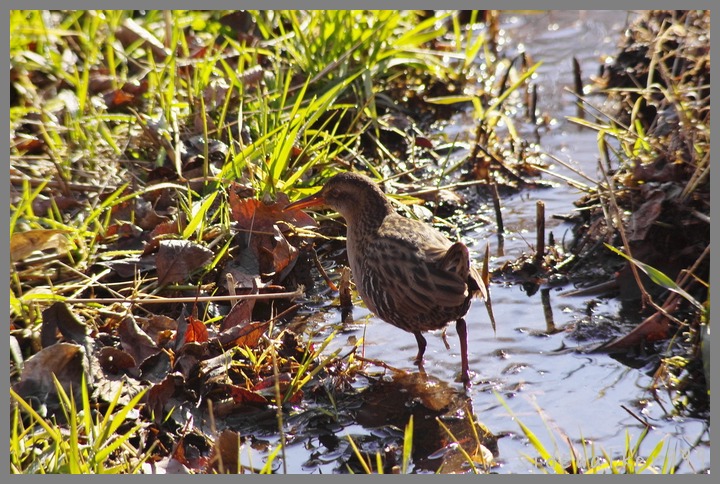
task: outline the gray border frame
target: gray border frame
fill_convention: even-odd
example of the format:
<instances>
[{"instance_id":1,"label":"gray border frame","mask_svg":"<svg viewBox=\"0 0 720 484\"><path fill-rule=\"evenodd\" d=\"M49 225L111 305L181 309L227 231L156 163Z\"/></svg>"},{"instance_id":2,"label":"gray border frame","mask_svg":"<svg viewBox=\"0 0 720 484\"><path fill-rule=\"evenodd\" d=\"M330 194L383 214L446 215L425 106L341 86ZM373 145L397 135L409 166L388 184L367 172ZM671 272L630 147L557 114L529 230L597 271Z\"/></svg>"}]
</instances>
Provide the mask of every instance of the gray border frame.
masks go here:
<instances>
[{"instance_id":1,"label":"gray border frame","mask_svg":"<svg viewBox=\"0 0 720 484\"><path fill-rule=\"evenodd\" d=\"M110 8L183 8L196 7L206 9L259 8L296 8L329 9L347 6L337 1L314 0L291 3L285 0L275 0L244 2L210 1L198 2L173 2L169 0L150 2L125 1L121 2L89 2L80 0L53 3L52 7L84 9L101 7ZM602 4L564 0L533 2L529 0L510 0L503 3L503 7L510 10L527 9L597 9L640 10L658 8L687 8L712 9L709 1L678 2L637 0L629 1L605 0ZM310 483L323 479L350 481L362 479L358 476L334 475L330 478L313 475L273 476L247 476L216 476L207 478L234 482L238 479L257 481L268 479ZM390 4L386 2L351 2L351 7L385 8L389 7L410 9L438 7L439 2L402 0ZM498 7L497 2L475 2L455 0L445 0L441 5L442 9L487 8ZM389 479L411 482L437 480L435 476L367 476L363 478L375 481ZM174 476L127 476L127 479L137 479L172 482L182 481L191 482L195 476ZM718 259L711 260L711 302L715 304L719 276ZM3 135L0 142L5 153L9 153L9 139L4 134L9 132L9 118L1 117L0 124ZM9 109L9 76L2 76L0 90L7 113ZM0 418L0 435L9 439L9 412ZM71 484L77 479L84 479L71 475L56 475L51 478L61 484ZM0 294L5 307L9 307L7 279L2 278ZM3 196L0 200L2 207L0 214L3 220L9 220L9 200ZM683 479L695 482L709 482L711 475L683 475ZM16 482L43 478L36 475L10 476L9 468L5 468L9 478ZM527 477L523 475L492 476L509 482L523 482ZM30 1L22 4L23 8L49 8L47 2ZM4 395L9 396L9 372L5 378L0 378L0 389ZM474 477L470 476L443 476L444 479L462 480L468 482L472 479L487 479L491 476ZM92 479L99 479L106 482L119 482L126 476L93 476ZM0 22L0 29L9 33L9 16L5 11ZM0 346L5 354L9 354L9 339L0 338ZM716 189L720 176L717 172L711 174L711 188ZM716 228L711 227L711 246L719 239ZM4 462L9 463L7 456L9 448L2 445L0 453L5 458ZM9 194L9 180L3 177L3 192ZM532 479L548 482L553 476L533 476ZM5 256L0 263L9 272L9 257ZM717 388L719 376L717 372L712 378L711 386ZM9 254L9 239L2 239L1 243ZM711 146L711 157L717 158L718 148ZM714 335L711 346L715 348L718 335ZM649 476L635 476L636 480L653 478ZM716 115L717 108L711 106L712 117ZM716 77L711 86L712 91L718 82ZM711 395L711 408L715 408L714 399ZM672 479L672 476L661 476L660 479ZM8 12L12 9L8 6L3 9ZM718 42L711 39L711 46ZM10 399L3 399L8 406ZM9 171L9 159L4 159L8 165Z\"/></svg>"}]
</instances>

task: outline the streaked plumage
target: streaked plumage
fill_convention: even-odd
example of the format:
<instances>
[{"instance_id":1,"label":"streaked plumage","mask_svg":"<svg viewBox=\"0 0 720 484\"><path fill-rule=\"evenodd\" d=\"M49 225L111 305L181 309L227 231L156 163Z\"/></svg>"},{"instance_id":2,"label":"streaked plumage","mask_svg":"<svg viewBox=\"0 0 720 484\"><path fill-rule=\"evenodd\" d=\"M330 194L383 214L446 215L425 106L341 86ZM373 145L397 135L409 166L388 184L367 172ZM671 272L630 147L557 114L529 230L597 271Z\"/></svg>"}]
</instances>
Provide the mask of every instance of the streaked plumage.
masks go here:
<instances>
[{"instance_id":1,"label":"streaked plumage","mask_svg":"<svg viewBox=\"0 0 720 484\"><path fill-rule=\"evenodd\" d=\"M449 322L455 320L461 345L462 361L462 380L467 384L469 380L466 325L463 317L468 311L472 297L476 295L487 297L486 289L478 272L470 263L467 246L460 242L453 243L436 229L422 222L399 215L381 189L368 177L353 173L342 173L331 178L319 192L289 205L287 209L297 209L320 205L326 205L340 213L347 221L347 251L352 274L360 295L369 309L383 320L415 335L419 349L416 361L420 365L427 344L421 332L443 328Z\"/></svg>"}]
</instances>

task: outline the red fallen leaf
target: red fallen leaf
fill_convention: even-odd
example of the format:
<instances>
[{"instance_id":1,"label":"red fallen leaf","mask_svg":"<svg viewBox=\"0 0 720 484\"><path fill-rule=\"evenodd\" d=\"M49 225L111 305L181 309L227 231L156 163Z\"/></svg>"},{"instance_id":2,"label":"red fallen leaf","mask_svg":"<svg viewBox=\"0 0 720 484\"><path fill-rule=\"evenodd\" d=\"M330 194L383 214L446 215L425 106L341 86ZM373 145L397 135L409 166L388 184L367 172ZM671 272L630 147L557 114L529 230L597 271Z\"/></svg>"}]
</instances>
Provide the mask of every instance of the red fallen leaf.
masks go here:
<instances>
[{"instance_id":1,"label":"red fallen leaf","mask_svg":"<svg viewBox=\"0 0 720 484\"><path fill-rule=\"evenodd\" d=\"M275 387L275 383L276 379L274 376L270 376L259 381L254 385L254 390L263 390ZM292 379L289 373L285 372L279 374L277 379L279 382L281 391L285 388L291 383Z\"/></svg>"},{"instance_id":2,"label":"red fallen leaf","mask_svg":"<svg viewBox=\"0 0 720 484\"><path fill-rule=\"evenodd\" d=\"M185 222L181 223L180 219L176 220L158 224L150 233L150 237L155 238L161 235L176 234L181 234L181 225L184 225ZM182 214L182 215L184 219L184 214Z\"/></svg>"},{"instance_id":3,"label":"red fallen leaf","mask_svg":"<svg viewBox=\"0 0 720 484\"><path fill-rule=\"evenodd\" d=\"M302 154L303 150L303 148L297 145L293 145L291 149L291 156L296 157L300 156Z\"/></svg>"},{"instance_id":4,"label":"red fallen leaf","mask_svg":"<svg viewBox=\"0 0 720 484\"><path fill-rule=\"evenodd\" d=\"M195 50L195 52L191 53L190 58L197 59L203 58L207 55L208 48L207 46L203 46Z\"/></svg>"},{"instance_id":5,"label":"red fallen leaf","mask_svg":"<svg viewBox=\"0 0 720 484\"><path fill-rule=\"evenodd\" d=\"M184 343L196 342L201 343L208 341L208 333L207 328L204 323L193 316L186 317L188 325L185 334L185 339Z\"/></svg>"},{"instance_id":6,"label":"red fallen leaf","mask_svg":"<svg viewBox=\"0 0 720 484\"><path fill-rule=\"evenodd\" d=\"M135 98L132 94L125 92L121 89L118 89L103 95L103 98L108 109L113 109L129 105L133 102Z\"/></svg>"},{"instance_id":7,"label":"red fallen leaf","mask_svg":"<svg viewBox=\"0 0 720 484\"><path fill-rule=\"evenodd\" d=\"M427 138L418 136L416 137L415 138L415 145L422 148L430 149L434 148L432 142Z\"/></svg>"},{"instance_id":8,"label":"red fallen leaf","mask_svg":"<svg viewBox=\"0 0 720 484\"><path fill-rule=\"evenodd\" d=\"M241 229L256 232L270 232L272 226L280 222L303 228L318 226L314 219L301 210L284 211L284 207L290 204L286 194L280 193L275 203L266 203L254 198L239 198L235 189L230 189L228 200L231 210L232 217Z\"/></svg>"},{"instance_id":9,"label":"red fallen leaf","mask_svg":"<svg viewBox=\"0 0 720 484\"><path fill-rule=\"evenodd\" d=\"M128 222L122 221L117 223L110 225L105 232L103 238L106 238L117 235L118 238L125 239L138 238L142 236L142 230L140 227Z\"/></svg>"},{"instance_id":10,"label":"red fallen leaf","mask_svg":"<svg viewBox=\"0 0 720 484\"><path fill-rule=\"evenodd\" d=\"M230 385L230 394L234 402L240 404L259 404L263 406L267 405L269 403L267 399L258 393L235 385Z\"/></svg>"},{"instance_id":11,"label":"red fallen leaf","mask_svg":"<svg viewBox=\"0 0 720 484\"><path fill-rule=\"evenodd\" d=\"M42 151L45 145L44 141L37 138L22 138L18 137L13 140L13 146L20 152L26 154L34 154L38 153Z\"/></svg>"},{"instance_id":12,"label":"red fallen leaf","mask_svg":"<svg viewBox=\"0 0 720 484\"><path fill-rule=\"evenodd\" d=\"M158 285L162 286L173 283L183 282L189 277L190 273L203 266L210 261L214 254L212 251L198 244L185 240L161 240L159 244L156 261L158 280Z\"/></svg>"},{"instance_id":13,"label":"red fallen leaf","mask_svg":"<svg viewBox=\"0 0 720 484\"><path fill-rule=\"evenodd\" d=\"M257 246L260 265L260 269L263 274L273 274L280 275L286 268L291 269L298 255L298 250L288 242L277 227L273 225L272 230L273 234L255 238L255 242ZM280 276L278 280L283 279Z\"/></svg>"},{"instance_id":14,"label":"red fallen leaf","mask_svg":"<svg viewBox=\"0 0 720 484\"><path fill-rule=\"evenodd\" d=\"M185 466L187 466L188 462L185 456L185 441L184 437L181 437L178 442L172 454L172 457Z\"/></svg>"},{"instance_id":15,"label":"red fallen leaf","mask_svg":"<svg viewBox=\"0 0 720 484\"><path fill-rule=\"evenodd\" d=\"M296 405L301 403L304 397L304 394L302 390L298 390L285 402L291 404Z\"/></svg>"}]
</instances>

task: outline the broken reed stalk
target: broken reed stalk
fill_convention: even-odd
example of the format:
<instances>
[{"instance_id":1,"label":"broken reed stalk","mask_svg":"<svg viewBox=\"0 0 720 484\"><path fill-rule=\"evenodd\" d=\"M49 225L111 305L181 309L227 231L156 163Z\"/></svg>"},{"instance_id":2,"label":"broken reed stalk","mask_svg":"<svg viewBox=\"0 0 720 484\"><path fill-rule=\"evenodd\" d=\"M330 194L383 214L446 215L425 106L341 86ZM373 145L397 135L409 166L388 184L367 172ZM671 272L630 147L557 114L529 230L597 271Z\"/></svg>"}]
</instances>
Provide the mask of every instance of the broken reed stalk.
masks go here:
<instances>
[{"instance_id":1,"label":"broken reed stalk","mask_svg":"<svg viewBox=\"0 0 720 484\"><path fill-rule=\"evenodd\" d=\"M491 192L494 210L495 212L497 228L498 246L498 250L500 254L504 253L504 225L502 216L501 207L500 196L498 190L497 183L492 183L491 187Z\"/></svg>"},{"instance_id":2,"label":"broken reed stalk","mask_svg":"<svg viewBox=\"0 0 720 484\"><path fill-rule=\"evenodd\" d=\"M541 301L543 309L545 319L546 323L546 334L554 334L556 331L556 327L554 323L554 319L550 302L550 288L544 288L540 290L541 294Z\"/></svg>"},{"instance_id":3,"label":"broken reed stalk","mask_svg":"<svg viewBox=\"0 0 720 484\"><path fill-rule=\"evenodd\" d=\"M492 185L492 191L491 191L497 226L497 230L499 234L504 234L504 225L502 216L500 198L498 190L497 183L493 183Z\"/></svg>"},{"instance_id":4,"label":"broken reed stalk","mask_svg":"<svg viewBox=\"0 0 720 484\"><path fill-rule=\"evenodd\" d=\"M535 261L536 265L540 266L545 253L545 218L544 201L537 201L536 208L536 225L537 239Z\"/></svg>"},{"instance_id":5,"label":"broken reed stalk","mask_svg":"<svg viewBox=\"0 0 720 484\"><path fill-rule=\"evenodd\" d=\"M313 256L313 262L323 278L326 282L332 291L338 291L338 288L333 281L332 281L322 265L317 254L317 252L313 247L311 249Z\"/></svg>"},{"instance_id":6,"label":"broken reed stalk","mask_svg":"<svg viewBox=\"0 0 720 484\"><path fill-rule=\"evenodd\" d=\"M527 116L530 122L533 126L537 126L537 84L532 84L532 87L530 89L530 94L529 101L527 105Z\"/></svg>"},{"instance_id":7,"label":"broken reed stalk","mask_svg":"<svg viewBox=\"0 0 720 484\"><path fill-rule=\"evenodd\" d=\"M581 70L579 62L574 56L572 60L573 64L574 90L579 100L577 104L576 115L579 119L584 119L584 115L585 111L583 107L583 103L582 98L584 94L583 89L582 77Z\"/></svg>"}]
</instances>

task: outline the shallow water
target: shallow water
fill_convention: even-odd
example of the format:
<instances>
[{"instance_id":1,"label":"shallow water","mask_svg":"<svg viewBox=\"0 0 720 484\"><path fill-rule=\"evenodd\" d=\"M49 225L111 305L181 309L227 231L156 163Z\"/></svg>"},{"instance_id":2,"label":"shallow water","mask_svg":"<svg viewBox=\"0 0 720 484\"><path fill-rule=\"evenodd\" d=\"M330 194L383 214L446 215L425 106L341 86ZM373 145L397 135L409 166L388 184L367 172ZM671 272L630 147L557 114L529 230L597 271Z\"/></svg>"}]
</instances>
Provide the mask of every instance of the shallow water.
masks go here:
<instances>
[{"instance_id":1,"label":"shallow water","mask_svg":"<svg viewBox=\"0 0 720 484\"><path fill-rule=\"evenodd\" d=\"M685 452L691 452L677 472L694 473L710 467L709 437L702 421L666 416L672 405L665 395L660 395L662 408L645 389L652 383L652 368L632 368L604 354L582 353L582 343L570 337L570 329L581 320L593 323L618 319L619 305L615 300L599 300L588 317L588 297L559 297L559 290L551 290L550 303L555 324L561 331L548 336L540 292L530 297L517 286L492 285L492 300L498 327L493 335L483 303L476 300L467 315L472 386L469 392L475 416L495 434L510 433L498 441L500 467L493 470L500 473L541 473L523 455L536 456L536 452L527 442L513 418L499 402L495 391L504 398L515 416L531 429L553 454L568 462L570 455L568 439L582 460L584 439L589 451L620 458L626 447L626 433L635 442L644 427L627 410L647 421L652 427L640 451L645 456L664 438L677 462ZM586 85L588 76L597 74L601 55L615 53L619 35L628 18L627 12L561 12L503 16L502 23L507 44L502 47L509 58L522 49L544 64L537 70L538 110L555 120L539 139L544 151L556 155L594 177L598 157L596 133L569 124L564 116L575 116L574 96L563 89L572 85L572 56L580 62ZM571 212L581 193L561 182L554 188L521 192L502 199L505 232L504 255L498 257L494 226L483 227L466 239L475 254L484 250L486 239L491 247L491 269L532 250L537 199L545 202L547 232L552 231L558 241L568 234L570 226L550 217ZM364 307L357 305L352 313L356 324L344 330L329 351L343 344L347 337L364 338L364 356L410 372L418 371L412 362L417 350L415 337L373 317ZM452 349L446 350L438 332L429 335L425 363L427 374L457 386L460 358L456 332L452 324L446 335ZM308 473L302 464L307 458L307 450L298 445L287 447L287 472ZM448 131L456 130L472 141L474 126L470 119L459 115ZM338 435L371 433L357 425L345 425ZM340 316L332 310L326 317L327 322L337 322ZM336 462L313 469L331 473ZM578 179L566 169L556 168L559 173ZM698 440L704 442L693 450L689 449Z\"/></svg>"}]
</instances>

